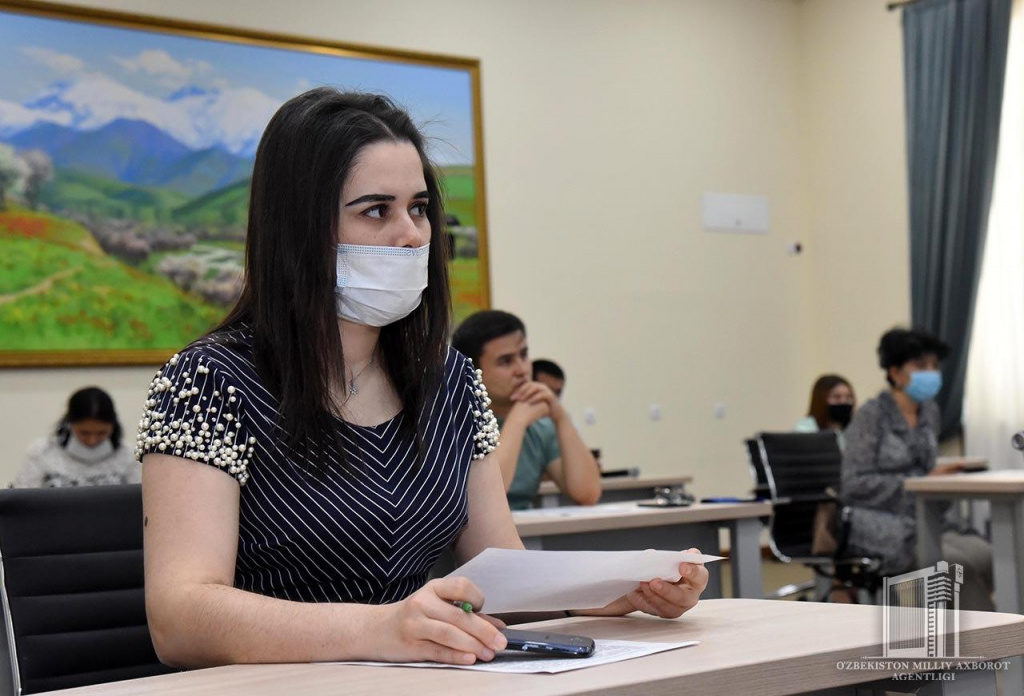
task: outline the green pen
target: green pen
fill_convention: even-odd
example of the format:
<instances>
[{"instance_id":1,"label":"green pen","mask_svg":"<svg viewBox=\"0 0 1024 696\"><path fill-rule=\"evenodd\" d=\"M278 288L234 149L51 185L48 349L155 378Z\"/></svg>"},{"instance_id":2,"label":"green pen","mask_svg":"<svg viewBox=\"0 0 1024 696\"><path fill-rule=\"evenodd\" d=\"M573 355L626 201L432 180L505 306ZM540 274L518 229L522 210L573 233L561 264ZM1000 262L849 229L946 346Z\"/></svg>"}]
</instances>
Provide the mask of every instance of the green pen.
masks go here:
<instances>
[{"instance_id":1,"label":"green pen","mask_svg":"<svg viewBox=\"0 0 1024 696\"><path fill-rule=\"evenodd\" d=\"M462 609L465 613L472 613L474 609L472 604L467 601L457 601L452 601L452 604L457 607Z\"/></svg>"}]
</instances>

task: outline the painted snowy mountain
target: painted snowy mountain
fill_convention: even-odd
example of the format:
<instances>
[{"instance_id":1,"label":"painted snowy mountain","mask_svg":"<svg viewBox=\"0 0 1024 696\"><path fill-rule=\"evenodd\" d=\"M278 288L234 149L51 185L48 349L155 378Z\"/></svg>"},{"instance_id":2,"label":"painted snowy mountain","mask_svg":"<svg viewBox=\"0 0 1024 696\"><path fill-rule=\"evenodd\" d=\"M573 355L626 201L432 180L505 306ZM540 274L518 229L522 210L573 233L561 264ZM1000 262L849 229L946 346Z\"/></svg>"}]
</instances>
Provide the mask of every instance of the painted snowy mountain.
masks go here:
<instances>
[{"instance_id":1,"label":"painted snowy mountain","mask_svg":"<svg viewBox=\"0 0 1024 696\"><path fill-rule=\"evenodd\" d=\"M252 88L205 89L187 85L165 98L145 94L103 74L90 73L51 83L35 96L21 103L0 100L0 138L9 139L41 124L54 124L80 131L97 131L117 121L142 121L194 151L215 149L246 159L252 158L266 124L280 103L262 92Z\"/></svg>"},{"instance_id":2,"label":"painted snowy mountain","mask_svg":"<svg viewBox=\"0 0 1024 696\"><path fill-rule=\"evenodd\" d=\"M40 149L50 155L56 166L84 172L140 186L163 187L193 196L216 190L251 175L252 162L250 158L237 156L220 147L192 148L146 121L118 118L95 130L81 130L52 123L40 123L5 140L19 150Z\"/></svg>"}]
</instances>

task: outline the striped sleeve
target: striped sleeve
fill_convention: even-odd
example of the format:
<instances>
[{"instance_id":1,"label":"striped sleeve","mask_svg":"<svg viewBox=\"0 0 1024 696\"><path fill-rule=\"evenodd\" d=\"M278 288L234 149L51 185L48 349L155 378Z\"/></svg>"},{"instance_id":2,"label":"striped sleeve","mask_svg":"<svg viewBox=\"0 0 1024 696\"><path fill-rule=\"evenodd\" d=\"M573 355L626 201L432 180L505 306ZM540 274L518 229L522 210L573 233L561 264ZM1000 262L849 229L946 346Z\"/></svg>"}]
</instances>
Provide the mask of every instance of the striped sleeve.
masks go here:
<instances>
[{"instance_id":1,"label":"striped sleeve","mask_svg":"<svg viewBox=\"0 0 1024 696\"><path fill-rule=\"evenodd\" d=\"M180 457L215 466L236 479L243 486L249 478L248 468L255 440L248 432L242 395L221 368L213 364L197 349L187 349L183 353L174 355L154 377L147 395L143 416L140 421L135 456L140 461L145 454L158 453Z\"/></svg>"},{"instance_id":2,"label":"striped sleeve","mask_svg":"<svg viewBox=\"0 0 1024 696\"><path fill-rule=\"evenodd\" d=\"M482 370L475 369L471 360L466 357L464 369L464 380L467 392L469 405L472 410L474 429L474 459L481 459L495 450L499 443L499 430L497 420L489 407L491 402L482 379Z\"/></svg>"}]
</instances>

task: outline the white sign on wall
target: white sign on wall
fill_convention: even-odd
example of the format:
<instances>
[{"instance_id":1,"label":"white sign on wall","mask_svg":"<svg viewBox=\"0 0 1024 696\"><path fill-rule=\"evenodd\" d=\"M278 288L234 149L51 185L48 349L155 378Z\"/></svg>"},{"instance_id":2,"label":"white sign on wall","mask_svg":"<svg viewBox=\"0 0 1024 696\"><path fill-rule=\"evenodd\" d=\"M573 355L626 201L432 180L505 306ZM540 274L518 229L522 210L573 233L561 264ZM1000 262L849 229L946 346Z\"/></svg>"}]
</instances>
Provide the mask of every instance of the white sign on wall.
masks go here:
<instances>
[{"instance_id":1,"label":"white sign on wall","mask_svg":"<svg viewBox=\"0 0 1024 696\"><path fill-rule=\"evenodd\" d=\"M711 231L723 231L765 234L770 230L770 217L769 202L767 196L715 193L705 192L702 196L702 216L704 229Z\"/></svg>"}]
</instances>

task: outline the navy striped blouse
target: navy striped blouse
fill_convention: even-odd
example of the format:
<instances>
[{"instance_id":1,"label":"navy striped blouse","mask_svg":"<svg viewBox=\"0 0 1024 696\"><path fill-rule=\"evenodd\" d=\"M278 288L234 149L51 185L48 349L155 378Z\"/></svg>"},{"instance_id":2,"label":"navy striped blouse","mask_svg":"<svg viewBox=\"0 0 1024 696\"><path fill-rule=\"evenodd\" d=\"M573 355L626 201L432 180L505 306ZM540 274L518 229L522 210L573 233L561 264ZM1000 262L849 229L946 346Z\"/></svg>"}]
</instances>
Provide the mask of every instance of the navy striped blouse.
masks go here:
<instances>
[{"instance_id":1,"label":"navy striped blouse","mask_svg":"<svg viewBox=\"0 0 1024 696\"><path fill-rule=\"evenodd\" d=\"M206 463L234 476L241 486L238 550L234 586L268 596L296 601L380 603L399 601L421 587L440 552L452 543L467 521L467 479L472 459L481 458L496 447L498 431L481 378L469 359L450 348L447 354L443 382L430 402L424 465L417 467L415 438L410 428L402 428L406 413L373 427L351 426L344 437L350 472L342 472L333 453L327 475L313 478L299 464L298 454L286 447L276 422L277 401L262 384L253 363L251 333L238 329L216 342L205 340L177 354L154 376L139 429L137 459L148 453L163 453Z\"/></svg>"}]
</instances>

